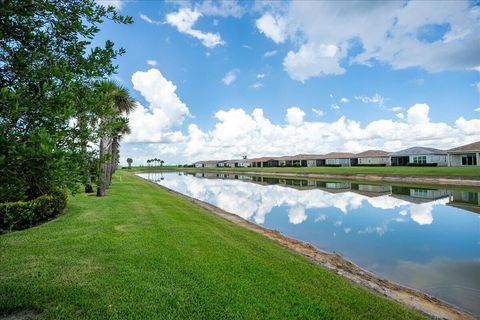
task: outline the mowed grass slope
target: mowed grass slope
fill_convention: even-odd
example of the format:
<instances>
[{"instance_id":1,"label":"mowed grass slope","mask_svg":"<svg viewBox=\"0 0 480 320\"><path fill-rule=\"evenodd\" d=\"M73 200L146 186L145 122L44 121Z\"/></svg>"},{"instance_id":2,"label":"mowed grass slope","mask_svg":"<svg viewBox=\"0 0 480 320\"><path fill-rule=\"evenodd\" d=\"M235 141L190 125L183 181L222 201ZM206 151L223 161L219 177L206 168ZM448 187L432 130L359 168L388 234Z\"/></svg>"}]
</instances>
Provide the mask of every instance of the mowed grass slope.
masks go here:
<instances>
[{"instance_id":1,"label":"mowed grass slope","mask_svg":"<svg viewBox=\"0 0 480 320\"><path fill-rule=\"evenodd\" d=\"M169 193L126 172L120 172L115 175L113 185L104 199L80 194L70 199L68 212L58 219L31 229L0 236L0 315L22 310L31 310L41 314L44 319L258 319L316 318L411 319L422 318L420 314L350 283L341 277L288 250L258 234L240 227L211 214L178 196Z\"/></svg>"},{"instance_id":2,"label":"mowed grass slope","mask_svg":"<svg viewBox=\"0 0 480 320\"><path fill-rule=\"evenodd\" d=\"M352 167L265 167L233 168L227 167L207 168L202 169L209 171L215 170L228 171L247 171L271 173L271 172L280 173L294 173L331 174L350 175L354 174L367 175L394 176L406 176L445 177L466 177L480 179L480 166L462 167L425 167L403 166L373 167L364 167L354 166ZM135 167L131 169L144 170L166 169L171 170L193 170L197 171L203 168L187 168L172 166L165 166L163 167L150 168L146 167Z\"/></svg>"}]
</instances>

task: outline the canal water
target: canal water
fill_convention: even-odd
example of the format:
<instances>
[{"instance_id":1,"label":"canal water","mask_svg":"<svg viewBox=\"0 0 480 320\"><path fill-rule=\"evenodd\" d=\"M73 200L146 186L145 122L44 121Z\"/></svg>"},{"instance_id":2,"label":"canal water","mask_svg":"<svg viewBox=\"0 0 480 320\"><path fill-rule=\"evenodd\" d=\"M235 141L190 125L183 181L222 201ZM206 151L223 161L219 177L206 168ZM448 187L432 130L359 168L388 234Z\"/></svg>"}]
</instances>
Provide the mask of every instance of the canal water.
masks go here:
<instances>
[{"instance_id":1,"label":"canal water","mask_svg":"<svg viewBox=\"0 0 480 320\"><path fill-rule=\"evenodd\" d=\"M211 204L267 228L279 231L286 236L308 242L322 250L335 252L377 275L432 295L480 316L480 190L449 190L441 188L410 187L386 185L373 185L352 182L273 178L230 174L167 172L159 173L143 173L138 175L168 188Z\"/></svg>"}]
</instances>

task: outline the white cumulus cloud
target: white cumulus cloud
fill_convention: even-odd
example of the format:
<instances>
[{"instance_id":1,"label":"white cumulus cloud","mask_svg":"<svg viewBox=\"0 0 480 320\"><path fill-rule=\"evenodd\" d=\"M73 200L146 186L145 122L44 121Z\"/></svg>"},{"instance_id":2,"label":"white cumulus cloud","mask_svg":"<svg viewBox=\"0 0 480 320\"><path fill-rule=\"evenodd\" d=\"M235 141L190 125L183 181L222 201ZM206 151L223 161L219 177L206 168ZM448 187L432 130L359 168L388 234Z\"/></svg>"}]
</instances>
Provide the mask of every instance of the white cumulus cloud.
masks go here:
<instances>
[{"instance_id":1,"label":"white cumulus cloud","mask_svg":"<svg viewBox=\"0 0 480 320\"><path fill-rule=\"evenodd\" d=\"M193 28L198 19L203 15L199 10L195 9L193 10L189 8L184 7L179 9L178 11L167 14L166 19L167 23L176 28L179 32L187 34L201 41L203 45L209 48L213 48L219 45L225 44L220 35L217 33L204 32Z\"/></svg>"},{"instance_id":2,"label":"white cumulus cloud","mask_svg":"<svg viewBox=\"0 0 480 320\"><path fill-rule=\"evenodd\" d=\"M180 99L176 93L176 86L170 81L165 78L158 69L153 68L147 71L137 71L132 76L132 82L134 89L139 91L149 105L145 107L138 102L134 110L129 116L131 130L131 134L126 137L125 142L158 142L177 143L183 141L184 137L180 131L171 131L171 128L180 126L186 117L190 115L188 107Z\"/></svg>"},{"instance_id":3,"label":"white cumulus cloud","mask_svg":"<svg viewBox=\"0 0 480 320\"><path fill-rule=\"evenodd\" d=\"M286 25L284 19L280 17L275 17L268 13L256 20L256 25L260 32L272 40L276 43L280 43L284 42L286 37L285 32Z\"/></svg>"},{"instance_id":4,"label":"white cumulus cloud","mask_svg":"<svg viewBox=\"0 0 480 320\"><path fill-rule=\"evenodd\" d=\"M292 107L287 109L286 120L288 124L292 125L297 127L302 125L303 123L303 119L305 115L304 111L297 107Z\"/></svg>"},{"instance_id":5,"label":"white cumulus cloud","mask_svg":"<svg viewBox=\"0 0 480 320\"><path fill-rule=\"evenodd\" d=\"M339 52L339 48L334 45L329 45L321 44L317 45L310 43L301 46L301 47L297 52L291 51L288 53L283 62L284 67L292 79L303 82L311 77L323 75L340 75L345 73L345 69L340 66L339 62L339 58L342 54Z\"/></svg>"}]
</instances>

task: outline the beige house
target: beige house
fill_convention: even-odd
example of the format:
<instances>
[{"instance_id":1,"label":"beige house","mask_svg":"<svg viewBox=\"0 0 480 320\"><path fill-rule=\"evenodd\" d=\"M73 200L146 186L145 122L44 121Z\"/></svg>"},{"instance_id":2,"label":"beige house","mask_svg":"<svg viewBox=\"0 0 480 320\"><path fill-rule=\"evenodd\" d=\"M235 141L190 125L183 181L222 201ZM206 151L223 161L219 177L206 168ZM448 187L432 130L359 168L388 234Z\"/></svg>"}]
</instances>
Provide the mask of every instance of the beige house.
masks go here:
<instances>
[{"instance_id":1,"label":"beige house","mask_svg":"<svg viewBox=\"0 0 480 320\"><path fill-rule=\"evenodd\" d=\"M368 150L363 152L355 154L352 158L351 165L390 165L390 157L388 152L380 150Z\"/></svg>"},{"instance_id":2,"label":"beige house","mask_svg":"<svg viewBox=\"0 0 480 320\"><path fill-rule=\"evenodd\" d=\"M447 151L448 157L448 166L480 166L480 141L454 148Z\"/></svg>"}]
</instances>

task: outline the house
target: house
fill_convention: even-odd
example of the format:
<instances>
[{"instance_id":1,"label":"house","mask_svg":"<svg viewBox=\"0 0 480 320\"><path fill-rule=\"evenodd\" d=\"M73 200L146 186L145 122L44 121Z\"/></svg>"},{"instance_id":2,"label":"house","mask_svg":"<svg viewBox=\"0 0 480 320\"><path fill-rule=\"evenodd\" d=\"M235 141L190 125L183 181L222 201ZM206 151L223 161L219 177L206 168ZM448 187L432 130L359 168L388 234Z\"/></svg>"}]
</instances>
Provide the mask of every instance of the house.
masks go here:
<instances>
[{"instance_id":1,"label":"house","mask_svg":"<svg viewBox=\"0 0 480 320\"><path fill-rule=\"evenodd\" d=\"M262 157L258 158L255 158L249 159L249 163L250 162L252 167L278 167L279 165L279 161L274 157Z\"/></svg>"},{"instance_id":2,"label":"house","mask_svg":"<svg viewBox=\"0 0 480 320\"><path fill-rule=\"evenodd\" d=\"M250 160L246 159L240 159L236 160L226 160L224 166L229 167L250 167L251 165L251 164Z\"/></svg>"},{"instance_id":3,"label":"house","mask_svg":"<svg viewBox=\"0 0 480 320\"><path fill-rule=\"evenodd\" d=\"M323 166L323 165L327 166L331 165L338 166L338 165L343 166L350 166L350 159L355 155L352 153L346 153L333 152L326 154L319 157L320 158L318 163L317 166Z\"/></svg>"},{"instance_id":4,"label":"house","mask_svg":"<svg viewBox=\"0 0 480 320\"><path fill-rule=\"evenodd\" d=\"M448 166L480 166L480 141L454 148L447 151L448 157Z\"/></svg>"},{"instance_id":5,"label":"house","mask_svg":"<svg viewBox=\"0 0 480 320\"><path fill-rule=\"evenodd\" d=\"M223 163L226 161L220 160L209 160L207 161L199 161L194 163L195 167L198 168L206 168L217 167L219 163Z\"/></svg>"},{"instance_id":6,"label":"house","mask_svg":"<svg viewBox=\"0 0 480 320\"><path fill-rule=\"evenodd\" d=\"M413 147L396 152L390 154L391 162L391 166L402 166L410 164L408 163L417 164L435 164L435 163L439 166L446 166L448 162L447 161L447 153L446 151L433 148L423 147Z\"/></svg>"},{"instance_id":7,"label":"house","mask_svg":"<svg viewBox=\"0 0 480 320\"><path fill-rule=\"evenodd\" d=\"M323 155L317 154L298 154L300 155L295 156L300 158L302 162L301 161L301 166L314 167L324 165L325 159L322 158Z\"/></svg>"},{"instance_id":8,"label":"house","mask_svg":"<svg viewBox=\"0 0 480 320\"><path fill-rule=\"evenodd\" d=\"M218 161L217 166L218 167L227 167L227 161L225 160L221 160L223 161Z\"/></svg>"},{"instance_id":9,"label":"house","mask_svg":"<svg viewBox=\"0 0 480 320\"><path fill-rule=\"evenodd\" d=\"M278 165L281 167L292 167L294 164L295 157L293 156L281 156L283 157L278 157L274 158L278 161Z\"/></svg>"},{"instance_id":10,"label":"house","mask_svg":"<svg viewBox=\"0 0 480 320\"><path fill-rule=\"evenodd\" d=\"M355 154L351 159L351 165L355 166L356 165L380 165L378 166L385 165L390 165L390 153L385 151L379 150L368 150L363 152Z\"/></svg>"}]
</instances>

